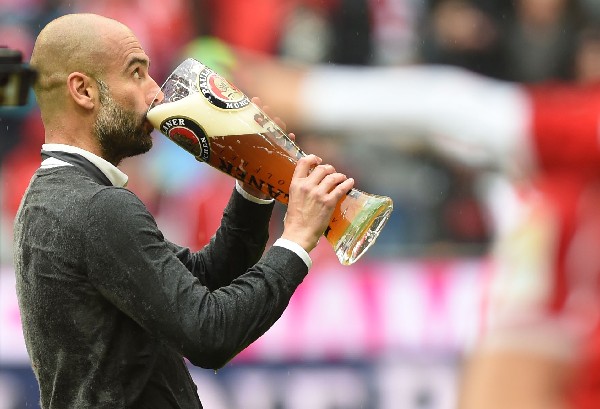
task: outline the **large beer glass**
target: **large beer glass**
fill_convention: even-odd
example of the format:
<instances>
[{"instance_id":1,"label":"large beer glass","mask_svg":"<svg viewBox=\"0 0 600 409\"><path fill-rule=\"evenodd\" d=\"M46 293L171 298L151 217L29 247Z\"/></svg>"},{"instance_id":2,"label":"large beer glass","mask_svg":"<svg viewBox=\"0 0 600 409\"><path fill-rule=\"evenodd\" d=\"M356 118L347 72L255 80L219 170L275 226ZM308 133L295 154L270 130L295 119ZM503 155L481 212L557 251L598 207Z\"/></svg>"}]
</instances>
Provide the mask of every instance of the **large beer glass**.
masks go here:
<instances>
[{"instance_id":1,"label":"large beer glass","mask_svg":"<svg viewBox=\"0 0 600 409\"><path fill-rule=\"evenodd\" d=\"M289 186L297 160L306 154L272 120L243 93L218 74L195 59L189 58L182 62L171 74L161 88L165 98L160 104L150 107L147 117L156 129L190 153L197 159L243 182L248 183L282 203L287 205L289 197ZM359 259L374 242L391 214L393 201L388 197L372 195L353 188L337 205L324 235L333 248L341 264L348 265Z\"/></svg>"}]
</instances>

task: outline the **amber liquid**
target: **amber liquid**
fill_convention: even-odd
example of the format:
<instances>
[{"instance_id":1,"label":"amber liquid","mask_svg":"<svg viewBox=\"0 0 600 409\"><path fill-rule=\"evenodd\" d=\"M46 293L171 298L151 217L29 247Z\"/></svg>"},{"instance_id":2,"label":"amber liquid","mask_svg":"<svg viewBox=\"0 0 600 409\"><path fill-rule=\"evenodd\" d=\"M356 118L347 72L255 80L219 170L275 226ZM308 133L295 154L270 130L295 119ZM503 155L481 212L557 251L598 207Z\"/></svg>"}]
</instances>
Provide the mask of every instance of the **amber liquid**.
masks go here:
<instances>
[{"instance_id":1,"label":"amber liquid","mask_svg":"<svg viewBox=\"0 0 600 409\"><path fill-rule=\"evenodd\" d=\"M303 153L286 137L281 139L276 136L257 134L215 136L209 137L210 154L209 165L225 173L258 189L282 203L287 205L289 200L289 190L290 184L297 160ZM328 227L324 234L328 241L333 244L337 242L349 226L356 213L360 211L367 199L351 192L338 202Z\"/></svg>"},{"instance_id":2,"label":"amber liquid","mask_svg":"<svg viewBox=\"0 0 600 409\"><path fill-rule=\"evenodd\" d=\"M252 103L242 104L234 109L214 106L199 90L198 74L204 66L197 62L190 64L188 60L181 65L186 67L181 73L171 76L161 89L165 92L165 103L152 107L146 115L152 125L200 161L204 161L216 169L252 186L286 205L289 201L289 188L297 161L305 155L269 117ZM391 199L353 189L338 202L324 235L333 247L340 262L345 265L352 264L371 246L388 219L393 207Z\"/></svg>"}]
</instances>

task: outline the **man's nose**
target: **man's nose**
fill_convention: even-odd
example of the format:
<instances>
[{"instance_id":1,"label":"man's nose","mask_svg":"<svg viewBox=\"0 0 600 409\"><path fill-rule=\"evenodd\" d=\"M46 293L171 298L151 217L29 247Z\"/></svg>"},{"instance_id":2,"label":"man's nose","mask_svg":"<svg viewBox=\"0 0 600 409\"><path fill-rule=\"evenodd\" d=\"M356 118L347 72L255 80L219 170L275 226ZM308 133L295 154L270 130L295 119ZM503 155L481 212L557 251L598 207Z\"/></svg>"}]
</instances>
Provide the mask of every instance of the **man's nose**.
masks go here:
<instances>
[{"instance_id":1,"label":"man's nose","mask_svg":"<svg viewBox=\"0 0 600 409\"><path fill-rule=\"evenodd\" d=\"M161 103L164 99L165 96L162 90L159 89L157 94L155 94L155 95L152 102L153 105L157 105Z\"/></svg>"},{"instance_id":2,"label":"man's nose","mask_svg":"<svg viewBox=\"0 0 600 409\"><path fill-rule=\"evenodd\" d=\"M148 94L149 98L148 99L149 105L153 106L161 103L164 99L164 94L159 85L152 79L153 85L150 90Z\"/></svg>"}]
</instances>

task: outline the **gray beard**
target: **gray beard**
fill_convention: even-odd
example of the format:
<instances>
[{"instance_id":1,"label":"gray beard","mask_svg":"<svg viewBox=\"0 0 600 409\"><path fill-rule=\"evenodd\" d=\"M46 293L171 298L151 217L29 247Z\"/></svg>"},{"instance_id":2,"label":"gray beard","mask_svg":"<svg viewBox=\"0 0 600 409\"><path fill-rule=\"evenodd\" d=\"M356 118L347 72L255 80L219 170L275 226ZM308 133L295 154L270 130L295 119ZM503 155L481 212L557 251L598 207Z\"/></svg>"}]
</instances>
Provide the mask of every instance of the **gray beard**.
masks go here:
<instances>
[{"instance_id":1,"label":"gray beard","mask_svg":"<svg viewBox=\"0 0 600 409\"><path fill-rule=\"evenodd\" d=\"M97 81L99 85L100 97L100 108L94 126L94 132L99 142L103 157L105 159L116 166L125 158L142 154L148 152L152 146L152 137L146 133L144 123L145 117L138 114L133 111L127 110L117 104L111 96L107 85L99 79Z\"/></svg>"}]
</instances>

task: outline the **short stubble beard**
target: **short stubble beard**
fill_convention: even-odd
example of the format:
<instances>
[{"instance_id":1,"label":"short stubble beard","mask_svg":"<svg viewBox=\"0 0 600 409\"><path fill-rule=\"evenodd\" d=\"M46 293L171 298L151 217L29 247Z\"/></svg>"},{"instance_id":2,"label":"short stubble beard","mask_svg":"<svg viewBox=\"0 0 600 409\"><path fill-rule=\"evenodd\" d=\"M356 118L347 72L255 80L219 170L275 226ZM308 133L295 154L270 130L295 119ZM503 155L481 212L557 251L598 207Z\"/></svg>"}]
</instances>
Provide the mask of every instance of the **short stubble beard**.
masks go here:
<instances>
[{"instance_id":1,"label":"short stubble beard","mask_svg":"<svg viewBox=\"0 0 600 409\"><path fill-rule=\"evenodd\" d=\"M124 108L114 101L110 93L108 85L101 80L97 79L99 91L100 108L94 126L94 132L99 142L103 157L108 161L116 166L125 158L142 154L148 152L152 146L152 137L149 135L145 126L145 115L140 116L138 113Z\"/></svg>"}]
</instances>

